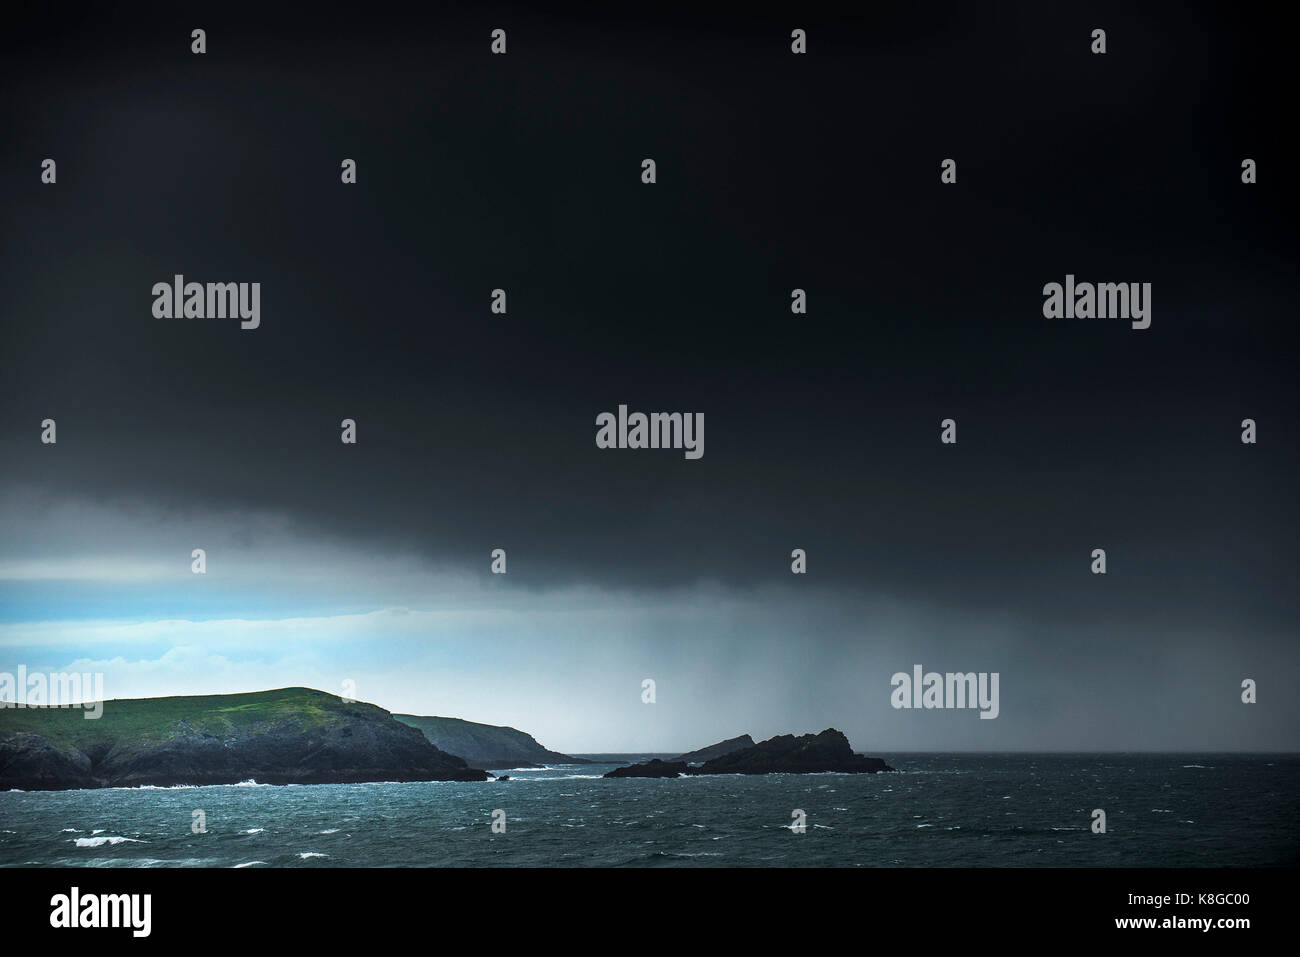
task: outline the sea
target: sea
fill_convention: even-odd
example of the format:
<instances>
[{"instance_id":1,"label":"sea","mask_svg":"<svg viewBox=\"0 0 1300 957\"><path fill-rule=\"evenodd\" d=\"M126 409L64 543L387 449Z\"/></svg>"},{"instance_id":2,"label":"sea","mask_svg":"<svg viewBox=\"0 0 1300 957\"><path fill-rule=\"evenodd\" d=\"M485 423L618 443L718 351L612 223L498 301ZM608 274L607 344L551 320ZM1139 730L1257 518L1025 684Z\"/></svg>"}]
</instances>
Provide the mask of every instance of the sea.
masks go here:
<instances>
[{"instance_id":1,"label":"sea","mask_svg":"<svg viewBox=\"0 0 1300 957\"><path fill-rule=\"evenodd\" d=\"M1300 863L1300 755L1123 754L924 754L881 754L897 773L688 777L677 779L603 779L606 770L651 755L601 756L601 763L491 770L510 779L477 783L387 783L269 786L250 781L230 786L110 789L52 792L0 792L0 867L204 867L217 868L428 867L1141 867L1295 866Z\"/></svg>"}]
</instances>

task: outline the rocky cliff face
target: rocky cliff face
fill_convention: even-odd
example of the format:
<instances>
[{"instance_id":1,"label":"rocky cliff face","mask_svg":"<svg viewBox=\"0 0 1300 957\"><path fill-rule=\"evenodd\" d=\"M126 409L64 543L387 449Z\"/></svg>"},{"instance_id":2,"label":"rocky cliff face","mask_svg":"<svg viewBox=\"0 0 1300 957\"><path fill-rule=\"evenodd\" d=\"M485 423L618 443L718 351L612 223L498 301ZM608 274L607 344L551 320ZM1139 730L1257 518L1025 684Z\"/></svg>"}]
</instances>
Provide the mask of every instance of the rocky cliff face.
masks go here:
<instances>
[{"instance_id":1,"label":"rocky cliff face","mask_svg":"<svg viewBox=\"0 0 1300 957\"><path fill-rule=\"evenodd\" d=\"M81 711L48 708L0 709L0 789L42 790L149 785L166 786L231 784L252 779L266 784L444 780L481 782L489 776L431 745L419 731L397 722L388 712L369 704L351 703L311 689L286 689L245 695L108 701L99 720L86 720Z\"/></svg>"},{"instance_id":2,"label":"rocky cliff face","mask_svg":"<svg viewBox=\"0 0 1300 957\"><path fill-rule=\"evenodd\" d=\"M76 749L57 747L41 736L27 732L13 732L8 734L0 733L0 789L43 790L82 788L102 786L93 775L93 763L90 757Z\"/></svg>"}]
</instances>

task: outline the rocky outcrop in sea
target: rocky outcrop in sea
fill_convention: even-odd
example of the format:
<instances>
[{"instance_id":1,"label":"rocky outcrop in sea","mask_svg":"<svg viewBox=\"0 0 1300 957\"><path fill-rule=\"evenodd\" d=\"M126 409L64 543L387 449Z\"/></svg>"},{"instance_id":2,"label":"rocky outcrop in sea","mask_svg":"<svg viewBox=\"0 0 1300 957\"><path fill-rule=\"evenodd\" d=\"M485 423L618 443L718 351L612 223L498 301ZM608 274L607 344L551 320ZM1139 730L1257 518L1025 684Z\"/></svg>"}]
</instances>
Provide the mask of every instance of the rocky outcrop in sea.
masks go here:
<instances>
[{"instance_id":1,"label":"rocky outcrop in sea","mask_svg":"<svg viewBox=\"0 0 1300 957\"><path fill-rule=\"evenodd\" d=\"M666 762L657 759L616 769L604 777L675 777L687 775L798 773L874 773L894 770L881 759L854 753L845 735L832 727L817 734L793 735L780 735L751 746L731 749L698 765L691 765L682 761ZM731 742L722 742L693 754L704 753Z\"/></svg>"}]
</instances>

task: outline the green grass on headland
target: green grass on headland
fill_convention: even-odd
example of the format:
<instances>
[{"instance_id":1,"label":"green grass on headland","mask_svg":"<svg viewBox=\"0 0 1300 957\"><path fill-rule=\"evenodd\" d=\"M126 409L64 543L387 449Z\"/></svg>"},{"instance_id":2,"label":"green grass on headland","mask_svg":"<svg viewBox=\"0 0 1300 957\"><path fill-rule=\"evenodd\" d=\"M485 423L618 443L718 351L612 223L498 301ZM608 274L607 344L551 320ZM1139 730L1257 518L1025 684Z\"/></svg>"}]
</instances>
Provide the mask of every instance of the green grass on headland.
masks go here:
<instances>
[{"instance_id":1,"label":"green grass on headland","mask_svg":"<svg viewBox=\"0 0 1300 957\"><path fill-rule=\"evenodd\" d=\"M102 717L88 720L85 709L48 707L28 708L0 707L0 734L25 731L40 735L55 745L81 749L97 741L113 738L160 742L184 735L210 735L220 737L235 733L258 733L259 726L268 728L290 722L302 730L334 724L349 714L383 714L382 709L363 703L346 704L337 696L306 688L289 688L267 691L226 695L182 696L104 701Z\"/></svg>"}]
</instances>

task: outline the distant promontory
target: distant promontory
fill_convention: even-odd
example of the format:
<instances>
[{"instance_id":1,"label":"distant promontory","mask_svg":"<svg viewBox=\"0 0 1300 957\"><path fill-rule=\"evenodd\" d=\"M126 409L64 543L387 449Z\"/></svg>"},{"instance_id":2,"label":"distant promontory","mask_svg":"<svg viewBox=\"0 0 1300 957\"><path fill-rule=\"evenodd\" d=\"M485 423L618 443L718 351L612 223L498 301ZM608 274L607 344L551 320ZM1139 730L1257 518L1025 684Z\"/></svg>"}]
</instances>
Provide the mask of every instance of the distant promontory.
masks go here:
<instances>
[{"instance_id":1,"label":"distant promontory","mask_svg":"<svg viewBox=\"0 0 1300 957\"><path fill-rule=\"evenodd\" d=\"M457 718L400 714L393 714L396 720L419 729L433 745L442 750L463 757L471 766L496 769L524 767L532 768L552 764L585 764L589 761L546 749L530 735L515 728L476 723Z\"/></svg>"}]
</instances>

